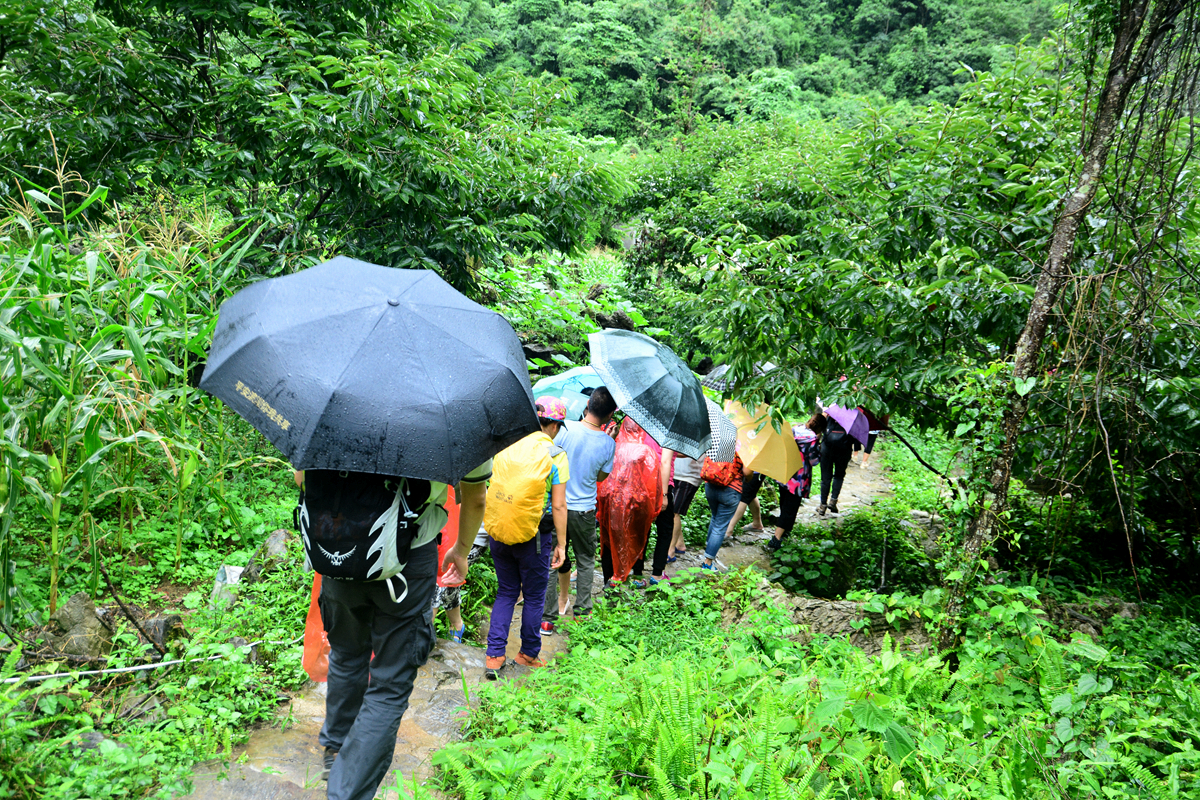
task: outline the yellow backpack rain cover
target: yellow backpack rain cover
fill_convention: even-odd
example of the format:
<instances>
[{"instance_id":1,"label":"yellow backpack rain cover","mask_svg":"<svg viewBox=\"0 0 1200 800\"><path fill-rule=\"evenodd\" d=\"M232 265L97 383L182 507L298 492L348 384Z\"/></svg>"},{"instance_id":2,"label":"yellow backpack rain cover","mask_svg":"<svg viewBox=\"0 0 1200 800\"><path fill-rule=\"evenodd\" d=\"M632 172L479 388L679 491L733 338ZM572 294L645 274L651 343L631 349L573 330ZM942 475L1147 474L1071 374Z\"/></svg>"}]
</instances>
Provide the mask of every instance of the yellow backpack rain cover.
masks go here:
<instances>
[{"instance_id":1,"label":"yellow backpack rain cover","mask_svg":"<svg viewBox=\"0 0 1200 800\"><path fill-rule=\"evenodd\" d=\"M494 459L492 479L488 490L484 524L485 530L493 539L506 544L518 544L534 538L544 510L552 466L552 457L562 451L545 432L539 431L528 435L499 453Z\"/></svg>"}]
</instances>

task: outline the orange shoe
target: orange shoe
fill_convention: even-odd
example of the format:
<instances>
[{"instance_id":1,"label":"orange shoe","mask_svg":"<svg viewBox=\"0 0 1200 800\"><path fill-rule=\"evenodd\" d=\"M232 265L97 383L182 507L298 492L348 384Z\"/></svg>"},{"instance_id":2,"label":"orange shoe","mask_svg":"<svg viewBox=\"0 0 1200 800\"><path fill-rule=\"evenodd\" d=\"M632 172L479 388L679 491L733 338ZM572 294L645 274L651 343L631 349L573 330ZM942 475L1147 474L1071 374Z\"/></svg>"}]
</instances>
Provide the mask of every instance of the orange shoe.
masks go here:
<instances>
[{"instance_id":1,"label":"orange shoe","mask_svg":"<svg viewBox=\"0 0 1200 800\"><path fill-rule=\"evenodd\" d=\"M505 656L490 657L486 657L485 676L488 680L498 680L500 670L505 666L506 660Z\"/></svg>"},{"instance_id":2,"label":"orange shoe","mask_svg":"<svg viewBox=\"0 0 1200 800\"><path fill-rule=\"evenodd\" d=\"M538 668L546 666L545 662L535 657L531 657L523 652L519 652L515 659L515 663L521 666L531 668Z\"/></svg>"}]
</instances>

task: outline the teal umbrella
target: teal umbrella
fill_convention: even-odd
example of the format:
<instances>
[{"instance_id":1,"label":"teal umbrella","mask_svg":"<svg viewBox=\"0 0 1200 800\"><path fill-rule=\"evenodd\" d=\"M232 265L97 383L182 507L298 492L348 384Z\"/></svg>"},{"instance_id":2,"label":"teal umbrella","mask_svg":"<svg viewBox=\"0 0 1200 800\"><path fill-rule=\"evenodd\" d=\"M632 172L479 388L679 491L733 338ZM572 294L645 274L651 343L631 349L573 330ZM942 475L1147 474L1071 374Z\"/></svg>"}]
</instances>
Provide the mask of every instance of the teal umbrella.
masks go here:
<instances>
[{"instance_id":1,"label":"teal umbrella","mask_svg":"<svg viewBox=\"0 0 1200 800\"><path fill-rule=\"evenodd\" d=\"M582 419L592 389L603 386L605 382L590 365L573 368L557 375L543 378L533 386L534 397L553 396L561 398L567 407L568 415L571 419Z\"/></svg>"}]
</instances>

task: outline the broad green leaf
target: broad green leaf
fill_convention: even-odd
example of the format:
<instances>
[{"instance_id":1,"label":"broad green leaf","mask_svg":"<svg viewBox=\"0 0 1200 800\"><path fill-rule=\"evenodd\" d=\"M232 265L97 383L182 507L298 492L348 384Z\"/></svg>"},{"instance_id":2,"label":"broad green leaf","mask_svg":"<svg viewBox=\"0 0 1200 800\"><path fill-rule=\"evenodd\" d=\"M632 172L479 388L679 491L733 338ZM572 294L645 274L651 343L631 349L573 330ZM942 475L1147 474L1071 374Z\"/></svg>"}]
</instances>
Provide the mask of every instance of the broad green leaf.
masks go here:
<instances>
[{"instance_id":1,"label":"broad green leaf","mask_svg":"<svg viewBox=\"0 0 1200 800\"><path fill-rule=\"evenodd\" d=\"M910 754L916 749L916 745L907 730L899 725L892 723L886 727L883 733L885 751L890 759L900 766Z\"/></svg>"},{"instance_id":2,"label":"broad green leaf","mask_svg":"<svg viewBox=\"0 0 1200 800\"><path fill-rule=\"evenodd\" d=\"M891 714L868 700L859 700L851 709L851 714L856 724L862 729L876 733L883 733L892 722Z\"/></svg>"}]
</instances>

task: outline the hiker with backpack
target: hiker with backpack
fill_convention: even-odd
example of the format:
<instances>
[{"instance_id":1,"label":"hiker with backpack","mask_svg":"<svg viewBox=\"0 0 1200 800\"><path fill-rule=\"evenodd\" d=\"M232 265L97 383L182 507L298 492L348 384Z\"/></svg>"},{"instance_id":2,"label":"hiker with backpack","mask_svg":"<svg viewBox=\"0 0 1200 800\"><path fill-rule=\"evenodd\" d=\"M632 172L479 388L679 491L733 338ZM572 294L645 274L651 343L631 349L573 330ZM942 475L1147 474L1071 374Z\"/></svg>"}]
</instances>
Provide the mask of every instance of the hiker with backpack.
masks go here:
<instances>
[{"instance_id":1,"label":"hiker with backpack","mask_svg":"<svg viewBox=\"0 0 1200 800\"><path fill-rule=\"evenodd\" d=\"M564 562L568 519L566 485L570 476L566 451L553 442L566 418L566 405L557 397L541 397L535 403L541 430L530 434L499 453L494 460L493 478L487 494L488 500L484 522L499 587L490 620L486 654L486 677L494 681L505 664L508 635L518 597L523 594L526 600L522 613L520 650L515 660L519 666L544 667L538 657L541 647L541 624L550 569L556 569Z\"/></svg>"},{"instance_id":2,"label":"hiker with backpack","mask_svg":"<svg viewBox=\"0 0 1200 800\"><path fill-rule=\"evenodd\" d=\"M766 549L770 552L774 552L782 547L782 538L793 529L800 506L803 500L810 496L813 474L813 467L819 462L820 438L828 426L824 414L816 413L803 425L794 425L792 429L794 439L802 458L802 466L786 484L780 483L779 499L780 507L773 536L767 540Z\"/></svg>"},{"instance_id":3,"label":"hiker with backpack","mask_svg":"<svg viewBox=\"0 0 1200 800\"><path fill-rule=\"evenodd\" d=\"M483 520L491 458L461 479L458 490L460 535L439 569L436 540L446 521L447 483L349 471L311 469L294 473L301 491L295 517L305 551L305 567L323 575L319 605L329 644L326 718L317 740L324 749L322 778L329 780L329 798L371 798L388 771L394 754L397 734L418 670L428 658L436 639L430 611L438 571L465 579L472 535Z\"/></svg>"},{"instance_id":4,"label":"hiker with backpack","mask_svg":"<svg viewBox=\"0 0 1200 800\"><path fill-rule=\"evenodd\" d=\"M578 577L574 613L578 617L590 613L592 608L592 587L597 539L597 484L603 482L612 470L615 447L614 439L604 430L618 406L605 386L593 388L582 421L565 424L554 441L566 451L570 472L566 487L568 546L574 550ZM560 608L565 608L569 599L571 560L567 554L562 565L557 568L557 580L552 575L547 585L541 631L544 636L555 633Z\"/></svg>"},{"instance_id":5,"label":"hiker with backpack","mask_svg":"<svg viewBox=\"0 0 1200 800\"><path fill-rule=\"evenodd\" d=\"M835 514L839 513L838 499L852 454L852 439L844 427L832 416L827 414L827 427L820 448L820 467L821 473L820 496L820 504L815 512L817 516L822 516L828 511Z\"/></svg>"}]
</instances>

